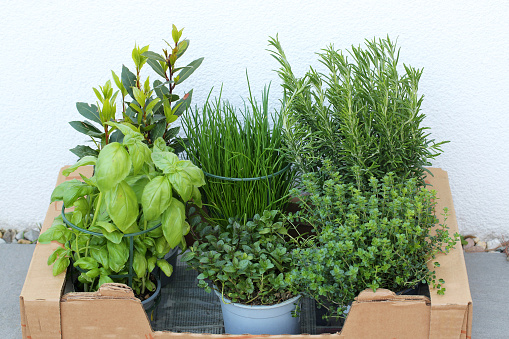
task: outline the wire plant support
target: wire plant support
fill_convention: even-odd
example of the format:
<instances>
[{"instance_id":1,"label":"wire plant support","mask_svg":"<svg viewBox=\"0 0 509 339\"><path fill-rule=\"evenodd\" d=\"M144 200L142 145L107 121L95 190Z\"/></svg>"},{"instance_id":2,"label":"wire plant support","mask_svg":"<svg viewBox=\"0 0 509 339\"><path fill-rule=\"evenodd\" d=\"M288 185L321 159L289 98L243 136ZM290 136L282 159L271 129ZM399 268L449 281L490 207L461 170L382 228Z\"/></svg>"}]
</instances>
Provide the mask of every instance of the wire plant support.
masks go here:
<instances>
[{"instance_id":1,"label":"wire plant support","mask_svg":"<svg viewBox=\"0 0 509 339\"><path fill-rule=\"evenodd\" d=\"M163 224L159 223L151 228L143 231L132 233L127 234L123 234L123 237L129 238L129 257L128 274L112 275L108 275L112 278L118 278L116 279L127 278L128 280L128 286L132 288L132 284L133 278L135 274L133 270L134 246L134 237L150 232L158 228ZM79 227L75 225L68 220L65 215L65 204L63 204L61 213L63 220L67 225L76 230L84 233L96 236L104 237L104 235L100 233L87 230Z\"/></svg>"}]
</instances>

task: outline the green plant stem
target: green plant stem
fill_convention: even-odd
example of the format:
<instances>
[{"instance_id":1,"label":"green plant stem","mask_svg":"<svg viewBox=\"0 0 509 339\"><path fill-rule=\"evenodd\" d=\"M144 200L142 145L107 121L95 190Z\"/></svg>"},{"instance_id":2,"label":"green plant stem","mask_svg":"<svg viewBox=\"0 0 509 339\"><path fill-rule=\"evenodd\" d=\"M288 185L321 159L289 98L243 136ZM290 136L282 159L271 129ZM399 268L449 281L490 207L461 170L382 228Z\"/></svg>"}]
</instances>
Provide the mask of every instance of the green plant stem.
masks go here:
<instances>
[{"instance_id":1,"label":"green plant stem","mask_svg":"<svg viewBox=\"0 0 509 339\"><path fill-rule=\"evenodd\" d=\"M101 205L102 201L102 192L99 192L98 197L97 209L95 209L94 214L93 221L92 219L91 227L95 226L95 223L97 219L98 215L100 212Z\"/></svg>"}]
</instances>

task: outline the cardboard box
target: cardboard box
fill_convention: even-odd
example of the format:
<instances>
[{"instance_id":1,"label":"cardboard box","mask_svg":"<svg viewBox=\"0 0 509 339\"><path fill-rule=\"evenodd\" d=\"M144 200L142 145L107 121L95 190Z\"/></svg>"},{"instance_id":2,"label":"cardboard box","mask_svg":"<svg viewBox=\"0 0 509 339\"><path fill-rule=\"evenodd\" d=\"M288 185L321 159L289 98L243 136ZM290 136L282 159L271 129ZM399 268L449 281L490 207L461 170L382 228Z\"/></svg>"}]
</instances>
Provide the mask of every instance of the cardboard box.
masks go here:
<instances>
[{"instance_id":1,"label":"cardboard box","mask_svg":"<svg viewBox=\"0 0 509 339\"><path fill-rule=\"evenodd\" d=\"M20 309L23 338L31 339L48 338L191 338L220 338L224 335L174 333L167 331L153 331L139 299L135 298L131 289L121 284L106 284L96 293L70 293L62 295L65 282L65 273L54 278L51 267L47 265L47 259L58 244L51 244L37 244L20 297ZM341 333L331 335L336 338L465 338L469 339L471 335L472 315L472 303L462 248L459 243L448 255L441 255L437 258L442 266L436 269L438 276L446 281L446 295L438 295L431 289L431 300L423 296L397 296L391 291L380 289L375 293L369 290L362 292L353 303ZM448 206L450 213L447 222L452 233L457 232L457 222L450 190L447 173L441 169L433 168L434 177L428 177L428 181L437 192L438 201L437 212ZM62 202L50 204L43 226L43 231L50 227L55 216L60 213ZM57 184L75 178L80 179L79 173L91 176L91 168L81 168L66 178L59 174ZM277 336L277 338L286 338L309 337L308 335L288 336ZM261 336L243 335L234 338L249 338ZM444 217L439 216L441 223Z\"/></svg>"}]
</instances>

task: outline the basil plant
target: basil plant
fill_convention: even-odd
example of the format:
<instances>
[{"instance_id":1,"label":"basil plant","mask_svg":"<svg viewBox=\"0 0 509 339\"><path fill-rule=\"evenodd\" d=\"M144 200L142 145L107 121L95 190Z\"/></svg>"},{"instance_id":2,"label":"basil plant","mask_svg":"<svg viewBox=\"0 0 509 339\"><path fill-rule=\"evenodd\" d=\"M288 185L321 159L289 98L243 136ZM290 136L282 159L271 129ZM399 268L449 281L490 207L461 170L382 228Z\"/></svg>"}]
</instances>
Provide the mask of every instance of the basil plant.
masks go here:
<instances>
[{"instance_id":1,"label":"basil plant","mask_svg":"<svg viewBox=\"0 0 509 339\"><path fill-rule=\"evenodd\" d=\"M82 165L95 165L94 175L89 178L82 175L83 182L75 179L63 183L56 187L51 196L51 202L62 200L66 208L73 207L73 212L65 212L66 219L76 226L89 231L100 233L104 236L91 235L69 227L60 215L54 220L53 225L38 239L41 243L55 241L63 244L48 257L48 265L53 264L53 274L57 275L65 271L71 262L81 273L77 279L84 284L84 291L97 290L103 283L114 282L126 283L126 278L117 279L111 276L127 274L129 267L129 239L123 235L148 230L161 223L160 227L134 237L133 268L135 275L132 284L134 292L141 296L157 287L148 277L157 265L169 277L174 269L163 257L176 246L185 247L184 235L188 234L190 227L185 218L185 203L192 199L197 206L201 207L201 196L198 187L205 184L203 172L189 161L181 160L170 151L163 138L158 138L150 148L138 128L128 123L107 122L113 130L118 129L124 134L123 142L111 142L103 148L97 157L88 155L64 171L64 175L68 175Z\"/></svg>"}]
</instances>

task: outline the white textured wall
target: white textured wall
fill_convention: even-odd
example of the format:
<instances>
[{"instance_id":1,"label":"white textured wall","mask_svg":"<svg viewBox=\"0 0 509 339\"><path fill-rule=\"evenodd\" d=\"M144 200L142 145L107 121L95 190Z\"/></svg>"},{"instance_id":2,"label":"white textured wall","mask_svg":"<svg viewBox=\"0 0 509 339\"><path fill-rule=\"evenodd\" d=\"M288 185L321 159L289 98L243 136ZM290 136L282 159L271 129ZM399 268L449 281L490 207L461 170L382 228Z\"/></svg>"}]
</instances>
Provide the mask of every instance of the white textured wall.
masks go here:
<instances>
[{"instance_id":1,"label":"white textured wall","mask_svg":"<svg viewBox=\"0 0 509 339\"><path fill-rule=\"evenodd\" d=\"M278 78L272 70L278 66L266 50L268 37L277 33L296 73L302 74L310 63L316 65L315 52L333 42L338 49L361 43L366 38L390 36L398 39L402 61L416 67L425 67L420 89L425 96L423 108L434 137L439 140L452 140L444 148L445 153L434 163L449 172L460 230L464 233L473 233L488 239L503 236L509 240L509 118L509 2L503 0L459 1L340 1L46 1L2 0L0 4L0 119L0 205L0 228L19 228L43 220L59 167L75 162L75 156L67 150L87 139L69 127L67 121L81 119L75 108L76 101L95 102L91 87L104 84L110 77L110 69L120 72L123 62L132 69L130 53L134 44L150 44L152 50L161 50L163 38L170 40L171 23L185 28L184 35L192 41L186 56L189 61L201 56L206 57L201 68L181 86L194 89L194 103L202 102L210 88L224 83L224 96L239 104L246 91L244 71L248 69L253 87L258 91L265 82L273 81L273 105L279 98Z\"/></svg>"}]
</instances>

